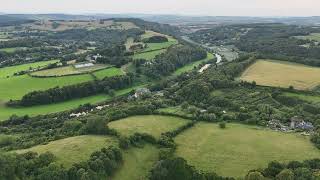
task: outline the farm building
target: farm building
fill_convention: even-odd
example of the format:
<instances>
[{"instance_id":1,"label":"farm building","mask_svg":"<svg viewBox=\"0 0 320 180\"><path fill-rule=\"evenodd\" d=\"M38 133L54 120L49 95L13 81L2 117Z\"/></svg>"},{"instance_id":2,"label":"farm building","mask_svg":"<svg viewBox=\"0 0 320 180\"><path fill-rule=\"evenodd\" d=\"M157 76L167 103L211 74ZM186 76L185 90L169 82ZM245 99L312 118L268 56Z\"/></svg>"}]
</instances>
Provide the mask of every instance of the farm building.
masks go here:
<instances>
[{"instance_id":1,"label":"farm building","mask_svg":"<svg viewBox=\"0 0 320 180\"><path fill-rule=\"evenodd\" d=\"M291 118L290 128L293 129L307 130L308 131L313 130L314 128L313 124L309 122L305 122L303 119L298 117L299 116L295 116Z\"/></svg>"}]
</instances>

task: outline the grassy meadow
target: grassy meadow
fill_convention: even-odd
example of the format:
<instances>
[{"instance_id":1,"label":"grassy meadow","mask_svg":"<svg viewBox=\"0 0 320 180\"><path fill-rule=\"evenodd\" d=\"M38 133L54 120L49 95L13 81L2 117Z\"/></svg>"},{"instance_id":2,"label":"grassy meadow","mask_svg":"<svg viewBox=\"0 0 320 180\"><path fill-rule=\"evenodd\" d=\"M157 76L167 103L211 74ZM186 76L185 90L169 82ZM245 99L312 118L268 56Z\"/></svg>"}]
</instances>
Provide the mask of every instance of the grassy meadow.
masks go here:
<instances>
[{"instance_id":1,"label":"grassy meadow","mask_svg":"<svg viewBox=\"0 0 320 180\"><path fill-rule=\"evenodd\" d=\"M50 61L43 61L32 63L25 64L13 66L6 67L4 68L0 68L0 79L5 78L7 78L7 76L13 76L13 74L18 72L27 70L32 69L37 69L37 68L46 66L46 65L58 62L58 60L52 60Z\"/></svg>"},{"instance_id":2,"label":"grassy meadow","mask_svg":"<svg viewBox=\"0 0 320 180\"><path fill-rule=\"evenodd\" d=\"M24 47L15 47L11 48L1 48L0 51L3 52L9 53L13 53L18 50L23 50L27 48Z\"/></svg>"},{"instance_id":3,"label":"grassy meadow","mask_svg":"<svg viewBox=\"0 0 320 180\"><path fill-rule=\"evenodd\" d=\"M177 45L178 43L179 42L175 39L170 37L168 39L169 41L168 42L158 43L145 43L147 44L147 48L146 48L141 52L145 52L157 50L164 49L168 48L173 45Z\"/></svg>"},{"instance_id":4,"label":"grassy meadow","mask_svg":"<svg viewBox=\"0 0 320 180\"><path fill-rule=\"evenodd\" d=\"M158 50L147 52L138 53L134 54L133 59L142 59L151 60L155 58L156 56L161 54L167 51L165 50L167 49L162 49Z\"/></svg>"},{"instance_id":5,"label":"grassy meadow","mask_svg":"<svg viewBox=\"0 0 320 180\"><path fill-rule=\"evenodd\" d=\"M308 137L292 133L286 133L278 132L266 129L261 129L257 127L237 124L228 124L226 129L219 128L218 124L200 122L194 127L178 135L175 139L177 146L176 154L186 159L190 164L195 166L199 170L216 172L220 175L227 176L232 176L236 177L245 176L248 171L253 169L264 168L270 161L277 160L281 162L287 162L293 160L301 161L306 159L319 158L320 156L320 152L310 141Z\"/></svg>"},{"instance_id":6,"label":"grassy meadow","mask_svg":"<svg viewBox=\"0 0 320 180\"><path fill-rule=\"evenodd\" d=\"M159 138L161 134L169 131L174 130L181 126L185 125L189 120L186 120L181 118L166 116L150 115L147 115L143 116L134 116L119 120L110 122L108 125L111 128L116 130L121 134L125 136L130 136L137 132L142 133L146 133L151 135L157 138Z\"/></svg>"},{"instance_id":7,"label":"grassy meadow","mask_svg":"<svg viewBox=\"0 0 320 180\"><path fill-rule=\"evenodd\" d=\"M287 87L292 86L296 89L303 90L309 90L314 88L320 84L320 68L308 66L303 65L294 63L272 60L257 60L257 62L252 65L244 71L240 78L242 80L250 82L255 81L259 85L271 86L278 87L289 88Z\"/></svg>"},{"instance_id":8,"label":"grassy meadow","mask_svg":"<svg viewBox=\"0 0 320 180\"><path fill-rule=\"evenodd\" d=\"M65 167L69 168L72 164L87 160L93 152L97 151L104 147L107 147L112 145L117 146L117 140L112 137L104 136L86 135L82 135L84 136L79 136L67 138L59 140L53 141L45 145L39 145L28 149L18 150L14 152L20 153L24 153L30 151L37 152L38 154L42 153L49 152L53 153L56 157L55 164L61 164Z\"/></svg>"},{"instance_id":9,"label":"grassy meadow","mask_svg":"<svg viewBox=\"0 0 320 180\"><path fill-rule=\"evenodd\" d=\"M288 92L282 94L289 97L293 97L298 98L305 101L316 104L319 104L320 102L320 96L310 95L300 94Z\"/></svg>"},{"instance_id":10,"label":"grassy meadow","mask_svg":"<svg viewBox=\"0 0 320 180\"><path fill-rule=\"evenodd\" d=\"M128 150L123 152L123 156L124 162L122 167L118 170L117 170L115 174L111 179L116 180L141 180L146 179L146 177L149 172L154 164L158 159L159 151L160 150L155 147L151 145L147 144L142 148L131 148Z\"/></svg>"},{"instance_id":11,"label":"grassy meadow","mask_svg":"<svg viewBox=\"0 0 320 180\"><path fill-rule=\"evenodd\" d=\"M92 74L98 78L98 79L102 79L106 77L110 77L118 75L122 75L124 74L120 68L119 68L111 67L113 68L109 68L97 71Z\"/></svg>"},{"instance_id":12,"label":"grassy meadow","mask_svg":"<svg viewBox=\"0 0 320 180\"><path fill-rule=\"evenodd\" d=\"M215 58L215 56L213 54L209 53L207 53L207 58L206 58L202 60L197 61L186 65L178 69L174 72L174 75L179 75L185 72L186 72L190 71L194 69L194 67L197 67L202 63Z\"/></svg>"}]
</instances>

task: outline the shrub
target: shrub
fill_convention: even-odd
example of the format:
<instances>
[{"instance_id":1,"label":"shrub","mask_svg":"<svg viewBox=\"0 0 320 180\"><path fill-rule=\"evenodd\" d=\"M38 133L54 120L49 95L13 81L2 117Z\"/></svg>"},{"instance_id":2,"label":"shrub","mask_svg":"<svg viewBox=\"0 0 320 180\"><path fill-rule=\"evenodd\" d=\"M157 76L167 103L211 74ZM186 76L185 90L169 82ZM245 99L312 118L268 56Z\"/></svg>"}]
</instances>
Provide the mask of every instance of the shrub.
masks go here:
<instances>
[{"instance_id":1,"label":"shrub","mask_svg":"<svg viewBox=\"0 0 320 180\"><path fill-rule=\"evenodd\" d=\"M221 129L225 129L226 127L226 122L221 122L220 121L219 126Z\"/></svg>"}]
</instances>

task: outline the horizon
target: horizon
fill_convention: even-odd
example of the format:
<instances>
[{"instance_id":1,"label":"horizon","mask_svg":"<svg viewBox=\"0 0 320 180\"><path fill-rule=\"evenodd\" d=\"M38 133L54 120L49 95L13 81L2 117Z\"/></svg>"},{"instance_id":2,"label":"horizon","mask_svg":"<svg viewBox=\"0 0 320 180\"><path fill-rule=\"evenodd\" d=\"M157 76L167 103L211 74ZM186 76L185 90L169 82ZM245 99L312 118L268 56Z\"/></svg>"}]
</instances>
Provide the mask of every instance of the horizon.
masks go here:
<instances>
[{"instance_id":1,"label":"horizon","mask_svg":"<svg viewBox=\"0 0 320 180\"><path fill-rule=\"evenodd\" d=\"M240 1L230 0L184 0L183 3L179 0L165 0L153 2L146 0L124 0L120 1L114 0L101 1L99 0L91 0L90 2L83 0L67 0L57 0L53 1L47 0L30 0L23 2L16 0L7 1L5 0L0 0L5 2L0 8L0 12L7 14L74 14L78 15L87 14L139 14L162 15L196 16L216 16L249 17L302 17L319 16L320 6L320 2L316 0L284 0L280 1L274 0L259 0L259 3L255 0L244 0Z\"/></svg>"}]
</instances>

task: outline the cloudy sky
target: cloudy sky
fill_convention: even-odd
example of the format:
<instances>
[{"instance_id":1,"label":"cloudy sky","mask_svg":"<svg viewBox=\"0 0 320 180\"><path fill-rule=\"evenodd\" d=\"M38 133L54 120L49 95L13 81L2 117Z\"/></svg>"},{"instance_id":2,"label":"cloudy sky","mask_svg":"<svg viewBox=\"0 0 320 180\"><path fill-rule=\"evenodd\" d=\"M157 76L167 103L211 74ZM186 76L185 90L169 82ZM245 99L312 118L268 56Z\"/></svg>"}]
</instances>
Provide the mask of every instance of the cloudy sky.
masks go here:
<instances>
[{"instance_id":1,"label":"cloudy sky","mask_svg":"<svg viewBox=\"0 0 320 180\"><path fill-rule=\"evenodd\" d=\"M320 16L320 0L0 0L0 12L11 13L71 13L75 14L84 13L133 13L156 14L169 14L192 15L232 16Z\"/></svg>"}]
</instances>

